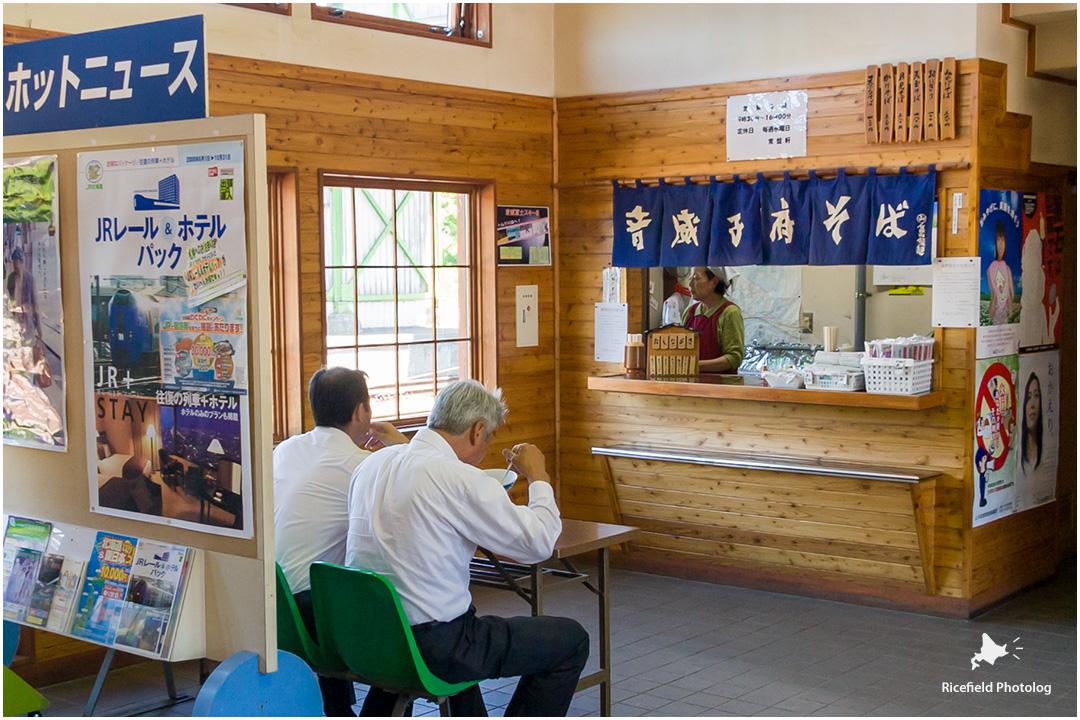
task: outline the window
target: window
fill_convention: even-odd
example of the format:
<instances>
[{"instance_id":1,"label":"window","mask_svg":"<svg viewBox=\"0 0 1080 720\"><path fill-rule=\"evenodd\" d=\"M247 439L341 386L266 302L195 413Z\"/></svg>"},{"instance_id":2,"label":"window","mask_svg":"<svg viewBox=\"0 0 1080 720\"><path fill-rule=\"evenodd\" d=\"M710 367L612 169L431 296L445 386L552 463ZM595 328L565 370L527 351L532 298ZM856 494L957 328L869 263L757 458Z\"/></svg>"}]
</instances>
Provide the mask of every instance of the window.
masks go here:
<instances>
[{"instance_id":1,"label":"window","mask_svg":"<svg viewBox=\"0 0 1080 720\"><path fill-rule=\"evenodd\" d=\"M355 368L367 372L373 420L410 421L426 417L440 388L458 379L477 377L477 274L473 239L479 192L469 185L407 181L391 182L331 175L323 175L323 251L325 310L325 348L327 365Z\"/></svg>"},{"instance_id":2,"label":"window","mask_svg":"<svg viewBox=\"0 0 1080 720\"><path fill-rule=\"evenodd\" d=\"M299 286L298 263L299 252L298 237L297 175L294 170L269 168L268 173L268 203L271 271L270 276L271 323L273 362L272 370L273 386L273 440L275 444L302 431L302 400L307 392L301 378Z\"/></svg>"},{"instance_id":3,"label":"window","mask_svg":"<svg viewBox=\"0 0 1080 720\"><path fill-rule=\"evenodd\" d=\"M491 47L491 3L313 3L310 8L313 19L477 45Z\"/></svg>"}]
</instances>

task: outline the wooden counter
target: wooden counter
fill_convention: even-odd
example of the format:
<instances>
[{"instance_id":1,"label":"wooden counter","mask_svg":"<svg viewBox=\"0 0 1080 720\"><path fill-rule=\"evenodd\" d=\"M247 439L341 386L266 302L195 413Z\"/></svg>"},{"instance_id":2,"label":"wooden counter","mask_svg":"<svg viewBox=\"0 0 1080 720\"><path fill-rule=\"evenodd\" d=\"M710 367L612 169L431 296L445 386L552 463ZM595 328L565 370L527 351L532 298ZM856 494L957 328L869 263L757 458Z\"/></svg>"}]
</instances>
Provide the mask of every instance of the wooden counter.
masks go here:
<instances>
[{"instance_id":1,"label":"wooden counter","mask_svg":"<svg viewBox=\"0 0 1080 720\"><path fill-rule=\"evenodd\" d=\"M901 410L923 410L944 405L946 396L942 390L921 395L909 396L806 389L786 389L761 386L757 378L711 374L701 374L697 382L628 379L623 376L596 376L588 378L588 389L594 390L642 394L790 403Z\"/></svg>"}]
</instances>

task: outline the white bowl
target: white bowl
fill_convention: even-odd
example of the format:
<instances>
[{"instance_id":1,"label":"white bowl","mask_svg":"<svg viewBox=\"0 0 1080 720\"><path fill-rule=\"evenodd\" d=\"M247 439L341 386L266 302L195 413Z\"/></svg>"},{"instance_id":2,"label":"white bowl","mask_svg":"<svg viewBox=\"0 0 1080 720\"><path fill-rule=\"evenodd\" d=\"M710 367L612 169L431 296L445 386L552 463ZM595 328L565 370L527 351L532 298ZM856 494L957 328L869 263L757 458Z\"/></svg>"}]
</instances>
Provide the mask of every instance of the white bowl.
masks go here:
<instances>
[{"instance_id":1,"label":"white bowl","mask_svg":"<svg viewBox=\"0 0 1080 720\"><path fill-rule=\"evenodd\" d=\"M513 470L508 471L504 468L496 468L483 470L486 474L500 482L508 492L518 479L518 474Z\"/></svg>"}]
</instances>

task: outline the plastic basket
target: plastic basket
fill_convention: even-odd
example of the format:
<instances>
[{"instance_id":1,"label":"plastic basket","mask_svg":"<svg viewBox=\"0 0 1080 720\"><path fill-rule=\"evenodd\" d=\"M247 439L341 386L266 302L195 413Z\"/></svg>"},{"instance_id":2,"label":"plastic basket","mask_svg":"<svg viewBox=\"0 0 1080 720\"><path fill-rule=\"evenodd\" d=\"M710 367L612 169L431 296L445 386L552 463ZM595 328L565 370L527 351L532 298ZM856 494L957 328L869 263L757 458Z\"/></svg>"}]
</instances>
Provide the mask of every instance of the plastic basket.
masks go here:
<instances>
[{"instance_id":1,"label":"plastic basket","mask_svg":"<svg viewBox=\"0 0 1080 720\"><path fill-rule=\"evenodd\" d=\"M843 368L822 368L811 365L803 369L802 373L807 389L842 391L854 392L864 390L864 372Z\"/></svg>"},{"instance_id":2,"label":"plastic basket","mask_svg":"<svg viewBox=\"0 0 1080 720\"><path fill-rule=\"evenodd\" d=\"M933 360L919 361L908 358L873 358L865 357L861 362L865 375L866 391L870 393L900 395L918 395L927 393L931 390Z\"/></svg>"}]
</instances>

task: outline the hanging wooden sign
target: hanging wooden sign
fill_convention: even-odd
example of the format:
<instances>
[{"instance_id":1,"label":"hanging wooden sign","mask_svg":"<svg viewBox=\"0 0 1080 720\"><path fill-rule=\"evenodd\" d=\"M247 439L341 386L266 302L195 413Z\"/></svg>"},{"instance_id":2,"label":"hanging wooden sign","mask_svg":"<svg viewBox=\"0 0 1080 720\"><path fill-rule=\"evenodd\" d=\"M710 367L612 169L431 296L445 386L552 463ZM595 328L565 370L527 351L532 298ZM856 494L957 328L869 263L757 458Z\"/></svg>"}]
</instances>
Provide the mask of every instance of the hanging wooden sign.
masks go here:
<instances>
[{"instance_id":1,"label":"hanging wooden sign","mask_svg":"<svg viewBox=\"0 0 1080 720\"><path fill-rule=\"evenodd\" d=\"M893 68L892 64L883 64L881 68L881 95L882 99L879 141L883 143L893 142L894 138L895 110L894 98L895 94L895 81Z\"/></svg>"},{"instance_id":2,"label":"hanging wooden sign","mask_svg":"<svg viewBox=\"0 0 1080 720\"><path fill-rule=\"evenodd\" d=\"M940 139L952 139L956 137L956 120L955 116L956 92L956 58L949 57L944 59L941 66L939 78L940 92L940 105L939 109L940 125Z\"/></svg>"},{"instance_id":3,"label":"hanging wooden sign","mask_svg":"<svg viewBox=\"0 0 1080 720\"><path fill-rule=\"evenodd\" d=\"M865 131L867 142L873 144L878 142L878 127L877 118L880 89L879 83L880 71L877 66L868 66L865 84L864 101Z\"/></svg>"},{"instance_id":4,"label":"hanging wooden sign","mask_svg":"<svg viewBox=\"0 0 1080 720\"><path fill-rule=\"evenodd\" d=\"M910 93L909 88L909 64L901 62L896 66L896 84L895 103L896 107L895 134L896 141L901 142L908 140L908 105Z\"/></svg>"},{"instance_id":5,"label":"hanging wooden sign","mask_svg":"<svg viewBox=\"0 0 1080 720\"><path fill-rule=\"evenodd\" d=\"M940 62L935 59L926 60L925 104L924 109L924 135L926 140L930 141L939 140L938 123L939 119L938 115L939 69Z\"/></svg>"},{"instance_id":6,"label":"hanging wooden sign","mask_svg":"<svg viewBox=\"0 0 1080 720\"><path fill-rule=\"evenodd\" d=\"M867 67L864 104L865 135L868 143L921 142L953 139L957 138L956 98L958 81L955 57L942 60L930 59L924 62L888 64Z\"/></svg>"},{"instance_id":7,"label":"hanging wooden sign","mask_svg":"<svg viewBox=\"0 0 1080 720\"><path fill-rule=\"evenodd\" d=\"M909 118L909 142L918 142L923 139L922 124L924 101L924 79L925 81L923 62L914 62L911 68L911 108Z\"/></svg>"}]
</instances>

